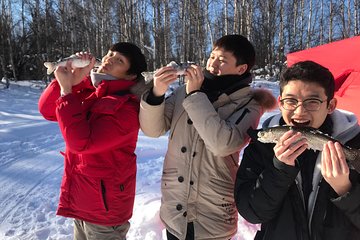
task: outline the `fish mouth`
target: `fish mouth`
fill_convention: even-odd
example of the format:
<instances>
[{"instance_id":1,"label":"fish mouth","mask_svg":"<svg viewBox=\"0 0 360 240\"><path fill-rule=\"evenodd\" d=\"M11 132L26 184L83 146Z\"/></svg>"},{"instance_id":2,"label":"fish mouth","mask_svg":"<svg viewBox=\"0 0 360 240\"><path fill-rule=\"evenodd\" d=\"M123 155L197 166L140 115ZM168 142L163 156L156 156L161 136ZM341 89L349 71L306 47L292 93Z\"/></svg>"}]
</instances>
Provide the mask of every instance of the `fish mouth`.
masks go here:
<instances>
[{"instance_id":1,"label":"fish mouth","mask_svg":"<svg viewBox=\"0 0 360 240\"><path fill-rule=\"evenodd\" d=\"M105 65L101 65L99 68L100 72L103 72L108 70L107 66Z\"/></svg>"},{"instance_id":2,"label":"fish mouth","mask_svg":"<svg viewBox=\"0 0 360 240\"><path fill-rule=\"evenodd\" d=\"M293 126L301 127L305 127L310 125L310 120L305 120L291 119L291 124L292 122Z\"/></svg>"}]
</instances>

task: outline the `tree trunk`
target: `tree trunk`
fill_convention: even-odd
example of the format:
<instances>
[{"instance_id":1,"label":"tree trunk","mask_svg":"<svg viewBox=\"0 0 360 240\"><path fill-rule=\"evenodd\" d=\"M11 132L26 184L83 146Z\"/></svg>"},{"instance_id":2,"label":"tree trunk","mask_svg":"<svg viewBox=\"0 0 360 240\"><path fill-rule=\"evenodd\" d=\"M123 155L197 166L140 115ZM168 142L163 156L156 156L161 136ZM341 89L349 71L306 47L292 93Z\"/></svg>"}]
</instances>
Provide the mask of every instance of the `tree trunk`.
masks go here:
<instances>
[{"instance_id":1,"label":"tree trunk","mask_svg":"<svg viewBox=\"0 0 360 240\"><path fill-rule=\"evenodd\" d=\"M311 33L312 25L312 16L313 12L312 5L312 0L309 0L309 6L308 19L307 36L306 48L309 48L311 44L311 40L312 32Z\"/></svg>"},{"instance_id":2,"label":"tree trunk","mask_svg":"<svg viewBox=\"0 0 360 240\"><path fill-rule=\"evenodd\" d=\"M359 35L360 31L359 33L359 8L358 10L359 6L359 0L354 0L354 10L353 8L354 12L354 35Z\"/></svg>"},{"instance_id":3,"label":"tree trunk","mask_svg":"<svg viewBox=\"0 0 360 240\"><path fill-rule=\"evenodd\" d=\"M333 5L332 0L330 0L329 13L329 26L328 41L331 42L332 42L333 28Z\"/></svg>"}]
</instances>

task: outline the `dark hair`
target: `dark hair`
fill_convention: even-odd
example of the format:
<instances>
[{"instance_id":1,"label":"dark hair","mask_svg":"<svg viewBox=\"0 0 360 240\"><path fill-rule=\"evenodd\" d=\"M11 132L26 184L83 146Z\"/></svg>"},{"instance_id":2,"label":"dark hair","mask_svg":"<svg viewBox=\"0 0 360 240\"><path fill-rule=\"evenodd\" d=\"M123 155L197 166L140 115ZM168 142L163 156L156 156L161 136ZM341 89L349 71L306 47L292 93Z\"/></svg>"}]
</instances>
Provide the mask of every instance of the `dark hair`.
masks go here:
<instances>
[{"instance_id":1,"label":"dark hair","mask_svg":"<svg viewBox=\"0 0 360 240\"><path fill-rule=\"evenodd\" d=\"M247 71L248 73L253 66L254 66L255 62L255 51L253 46L247 38L241 35L225 35L216 41L213 46L213 49L217 48L222 48L227 51L232 52L235 57L237 61L236 64L237 66L241 64L247 64L248 66Z\"/></svg>"},{"instance_id":2,"label":"dark hair","mask_svg":"<svg viewBox=\"0 0 360 240\"><path fill-rule=\"evenodd\" d=\"M118 52L125 56L129 61L130 62L130 66L127 72L129 74L136 74L138 79L140 75L141 77L141 72L145 72L147 68L147 64L144 56L139 47L138 47L134 44L127 42L119 42L111 46L109 50Z\"/></svg>"},{"instance_id":3,"label":"dark hair","mask_svg":"<svg viewBox=\"0 0 360 240\"><path fill-rule=\"evenodd\" d=\"M332 74L328 69L321 65L315 62L311 61L303 61L297 63L286 69L281 73L279 85L280 87L280 95L281 95L285 86L290 81L294 80L298 80L310 83L315 83L324 88L326 96L328 97L328 103L334 97L335 85L334 78Z\"/></svg>"}]
</instances>

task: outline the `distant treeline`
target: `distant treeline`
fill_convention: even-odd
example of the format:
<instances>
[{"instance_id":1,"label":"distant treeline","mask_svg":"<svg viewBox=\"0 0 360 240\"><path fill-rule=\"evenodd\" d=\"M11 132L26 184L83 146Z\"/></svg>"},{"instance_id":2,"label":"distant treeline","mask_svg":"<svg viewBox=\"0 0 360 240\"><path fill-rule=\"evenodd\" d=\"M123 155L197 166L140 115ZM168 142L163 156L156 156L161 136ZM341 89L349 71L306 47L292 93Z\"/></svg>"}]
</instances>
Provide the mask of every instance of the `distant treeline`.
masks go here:
<instances>
[{"instance_id":1,"label":"distant treeline","mask_svg":"<svg viewBox=\"0 0 360 240\"><path fill-rule=\"evenodd\" d=\"M118 41L130 41L141 47L148 61L150 71L172 61L193 61L204 65L214 40L225 34L241 34L249 38L255 45L257 56L257 66L270 68L284 62L287 53L354 36L359 34L359 10L360 0L165 0L0 0L0 78L4 76L15 79L42 79L45 75L44 61L53 61L79 51L89 51L97 57L104 55L111 44Z\"/></svg>"}]
</instances>

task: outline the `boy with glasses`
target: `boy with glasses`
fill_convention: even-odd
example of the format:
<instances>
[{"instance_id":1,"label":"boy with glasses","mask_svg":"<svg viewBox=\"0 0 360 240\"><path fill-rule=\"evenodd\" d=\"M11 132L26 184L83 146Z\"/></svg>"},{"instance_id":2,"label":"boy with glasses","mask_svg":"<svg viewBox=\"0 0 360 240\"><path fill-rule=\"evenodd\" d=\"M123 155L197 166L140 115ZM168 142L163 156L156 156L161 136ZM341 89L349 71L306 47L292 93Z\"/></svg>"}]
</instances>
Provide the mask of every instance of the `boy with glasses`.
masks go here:
<instances>
[{"instance_id":1,"label":"boy with glasses","mask_svg":"<svg viewBox=\"0 0 360 240\"><path fill-rule=\"evenodd\" d=\"M307 141L301 137L301 133L290 130L283 135L276 144L259 142L255 139L245 148L242 160L237 175L235 190L235 199L239 213L247 220L252 223L261 224L261 229L257 233L254 239L285 239L290 240L321 239L325 240L340 239L359 239L360 227L360 177L356 171L348 167L344 154L339 143L329 142L325 144L321 152L308 149ZM360 128L356 117L351 113L335 109L337 101L334 97L334 79L330 71L317 63L310 61L304 61L291 66L282 73L280 81L280 94L278 101L281 113L271 117L263 123L264 128L282 125L313 127L335 138L340 142L354 148L360 148Z\"/></svg>"}]
</instances>

